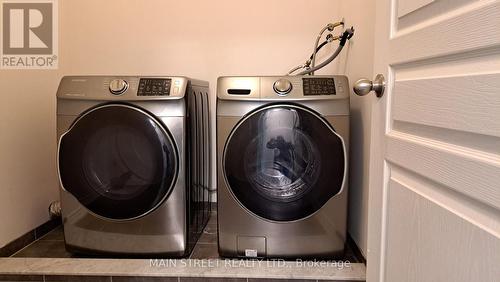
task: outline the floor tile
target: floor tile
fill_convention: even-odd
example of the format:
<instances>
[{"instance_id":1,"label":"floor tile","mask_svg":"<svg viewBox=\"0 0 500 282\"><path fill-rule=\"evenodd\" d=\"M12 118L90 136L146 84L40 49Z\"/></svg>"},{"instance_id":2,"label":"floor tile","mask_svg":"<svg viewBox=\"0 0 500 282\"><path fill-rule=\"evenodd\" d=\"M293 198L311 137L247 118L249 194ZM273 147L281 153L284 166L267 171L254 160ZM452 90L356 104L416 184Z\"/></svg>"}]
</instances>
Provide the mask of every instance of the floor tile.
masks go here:
<instances>
[{"instance_id":1,"label":"floor tile","mask_svg":"<svg viewBox=\"0 0 500 282\"><path fill-rule=\"evenodd\" d=\"M180 280L180 282L246 282L247 280L243 278L219 278L213 277L209 278L205 277L181 277Z\"/></svg>"},{"instance_id":2,"label":"floor tile","mask_svg":"<svg viewBox=\"0 0 500 282\"><path fill-rule=\"evenodd\" d=\"M67 252L65 248L64 241L39 240L28 246L12 256L16 257L51 258L68 258L72 257L72 254Z\"/></svg>"},{"instance_id":3,"label":"floor tile","mask_svg":"<svg viewBox=\"0 0 500 282\"><path fill-rule=\"evenodd\" d=\"M137 277L117 276L113 276L112 278L112 282L178 282L178 278L176 277Z\"/></svg>"},{"instance_id":4,"label":"floor tile","mask_svg":"<svg viewBox=\"0 0 500 282\"><path fill-rule=\"evenodd\" d=\"M61 241L64 241L64 232L62 226L59 226L39 239L40 240Z\"/></svg>"},{"instance_id":5,"label":"floor tile","mask_svg":"<svg viewBox=\"0 0 500 282\"><path fill-rule=\"evenodd\" d=\"M45 281L48 282L64 281L81 282L111 282L111 277L107 276L76 276L56 275L46 275L45 277Z\"/></svg>"},{"instance_id":6,"label":"floor tile","mask_svg":"<svg viewBox=\"0 0 500 282\"><path fill-rule=\"evenodd\" d=\"M260 278L250 278L249 277L248 282L283 282L287 281L300 282L316 282L316 280L298 279L290 280L292 279L278 279Z\"/></svg>"},{"instance_id":7,"label":"floor tile","mask_svg":"<svg viewBox=\"0 0 500 282\"><path fill-rule=\"evenodd\" d=\"M343 260L347 260L351 262L351 263L355 263L360 262L357 260L359 260L355 255L350 245L348 244L346 244L344 254L344 256Z\"/></svg>"},{"instance_id":8,"label":"floor tile","mask_svg":"<svg viewBox=\"0 0 500 282\"><path fill-rule=\"evenodd\" d=\"M204 231L207 233L211 233L216 234L217 232L217 224L209 224L211 223L207 224Z\"/></svg>"},{"instance_id":9,"label":"floor tile","mask_svg":"<svg viewBox=\"0 0 500 282\"><path fill-rule=\"evenodd\" d=\"M214 212L212 212L210 218L208 222L208 224L217 224L217 214Z\"/></svg>"},{"instance_id":10,"label":"floor tile","mask_svg":"<svg viewBox=\"0 0 500 282\"><path fill-rule=\"evenodd\" d=\"M43 275L10 275L0 274L0 281L36 281L40 282L45 280L43 280Z\"/></svg>"},{"instance_id":11,"label":"floor tile","mask_svg":"<svg viewBox=\"0 0 500 282\"><path fill-rule=\"evenodd\" d=\"M48 258L62 258L81 257L83 256L74 255L66 251L64 243L64 234L62 226L56 228L44 236L13 255L15 257L30 257L37 258L41 257ZM216 213L212 211L210 220L193 250L190 258L195 259L211 259L220 258L218 254L217 237ZM345 255L340 259L349 261L352 263L363 262L363 257L360 258L354 242L350 237L346 243ZM133 277L123 277L126 278L135 278Z\"/></svg>"},{"instance_id":12,"label":"floor tile","mask_svg":"<svg viewBox=\"0 0 500 282\"><path fill-rule=\"evenodd\" d=\"M4 259L0 265L0 273L5 273L8 269L9 273L23 273L36 275L40 273L63 273L76 276L53 276L54 274L46 276L46 281L104 281L111 282L103 274L112 271L120 276L121 275L156 277L168 276L177 277L200 277L205 281L202 277L263 278L280 278L284 279L292 277L296 279L315 279L332 281L337 280L364 281L366 274L366 266L360 263L352 264L349 268L297 266L291 262L286 263L287 267L275 267L264 264L258 264L253 266L241 264L242 260L231 260L236 264L228 265L226 260L212 260L212 266L191 264L187 266L179 265L179 267L152 267L149 260L90 259L81 260L71 259L46 259L42 261L37 258L27 258L21 263L14 259ZM80 276L89 275L95 277L90 277L85 280ZM190 281L201 281L195 278ZM194 259L189 261L196 263Z\"/></svg>"},{"instance_id":13,"label":"floor tile","mask_svg":"<svg viewBox=\"0 0 500 282\"><path fill-rule=\"evenodd\" d=\"M197 244L194 249L190 257L192 259L212 259L219 258L217 244Z\"/></svg>"},{"instance_id":14,"label":"floor tile","mask_svg":"<svg viewBox=\"0 0 500 282\"><path fill-rule=\"evenodd\" d=\"M197 244L217 244L217 234L212 232L210 233L205 229L202 234L198 240Z\"/></svg>"},{"instance_id":15,"label":"floor tile","mask_svg":"<svg viewBox=\"0 0 500 282\"><path fill-rule=\"evenodd\" d=\"M4 247L0 248L0 257L8 257L12 255L22 249L26 246L30 244L34 241L35 241L35 235L34 231L31 231L27 233L18 238L4 246Z\"/></svg>"},{"instance_id":16,"label":"floor tile","mask_svg":"<svg viewBox=\"0 0 500 282\"><path fill-rule=\"evenodd\" d=\"M36 239L39 239L56 228L61 226L62 225L61 218L54 218L43 224L34 229Z\"/></svg>"},{"instance_id":17,"label":"floor tile","mask_svg":"<svg viewBox=\"0 0 500 282\"><path fill-rule=\"evenodd\" d=\"M355 282L366 282L366 280L316 280L319 282L344 282L348 281Z\"/></svg>"}]
</instances>

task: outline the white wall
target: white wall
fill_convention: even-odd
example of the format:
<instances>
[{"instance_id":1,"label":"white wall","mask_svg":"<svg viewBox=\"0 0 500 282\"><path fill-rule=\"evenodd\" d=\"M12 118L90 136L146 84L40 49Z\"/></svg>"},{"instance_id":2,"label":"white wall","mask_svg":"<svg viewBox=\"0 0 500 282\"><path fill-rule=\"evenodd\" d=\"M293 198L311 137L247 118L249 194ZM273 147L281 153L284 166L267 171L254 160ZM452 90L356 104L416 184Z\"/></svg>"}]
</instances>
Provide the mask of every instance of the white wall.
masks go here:
<instances>
[{"instance_id":1,"label":"white wall","mask_svg":"<svg viewBox=\"0 0 500 282\"><path fill-rule=\"evenodd\" d=\"M55 164L55 144L56 140L55 125L55 107L54 92L58 84L58 71L0 71L0 219L0 247L20 236L49 219L47 208L50 202L58 198Z\"/></svg>"},{"instance_id":2,"label":"white wall","mask_svg":"<svg viewBox=\"0 0 500 282\"><path fill-rule=\"evenodd\" d=\"M368 181L370 146L371 104L376 97L372 94L362 97L351 93L351 144L349 206L349 214L348 229L350 234L366 257L367 249L368 197ZM341 0L340 12L345 18L346 26L355 26L355 34L339 58L338 63L338 71L347 75L352 86L357 79L364 77L373 79L373 60L375 13L375 1L357 0Z\"/></svg>"},{"instance_id":3,"label":"white wall","mask_svg":"<svg viewBox=\"0 0 500 282\"><path fill-rule=\"evenodd\" d=\"M59 1L59 71L0 71L0 173L0 247L47 220L47 205L58 197L55 164L55 93L61 75L82 74L133 74L150 75L155 74L186 75L210 81L213 101L215 96L216 77L223 75L268 75L285 73L292 67L303 62L310 53L317 33L328 22L340 20L340 1L322 0L250 0L178 1L144 0L124 1L81 0L77 1ZM317 74L336 73L336 67L332 65Z\"/></svg>"}]
</instances>

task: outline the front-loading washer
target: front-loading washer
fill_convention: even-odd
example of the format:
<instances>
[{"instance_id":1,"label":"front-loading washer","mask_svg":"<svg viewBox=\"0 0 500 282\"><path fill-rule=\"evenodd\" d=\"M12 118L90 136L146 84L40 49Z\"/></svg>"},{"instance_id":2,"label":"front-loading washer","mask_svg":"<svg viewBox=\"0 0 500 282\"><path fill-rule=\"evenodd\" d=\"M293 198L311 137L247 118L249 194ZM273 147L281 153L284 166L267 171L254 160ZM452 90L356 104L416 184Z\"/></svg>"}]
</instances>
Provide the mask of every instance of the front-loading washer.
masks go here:
<instances>
[{"instance_id":1,"label":"front-loading washer","mask_svg":"<svg viewBox=\"0 0 500 282\"><path fill-rule=\"evenodd\" d=\"M208 194L210 167L205 143L209 143L208 92L208 82L182 77L156 76L67 76L61 80L57 94L58 169L60 182L60 193L65 242L67 250L78 253L135 256L185 256L189 254L208 220L210 208Z\"/></svg>"},{"instance_id":2,"label":"front-loading washer","mask_svg":"<svg viewBox=\"0 0 500 282\"><path fill-rule=\"evenodd\" d=\"M218 234L219 254L224 257L314 258L330 258L339 256L343 253L346 236L347 206L347 187L349 128L349 90L347 76L268 76L264 77L219 77L217 88L217 144Z\"/></svg>"}]
</instances>

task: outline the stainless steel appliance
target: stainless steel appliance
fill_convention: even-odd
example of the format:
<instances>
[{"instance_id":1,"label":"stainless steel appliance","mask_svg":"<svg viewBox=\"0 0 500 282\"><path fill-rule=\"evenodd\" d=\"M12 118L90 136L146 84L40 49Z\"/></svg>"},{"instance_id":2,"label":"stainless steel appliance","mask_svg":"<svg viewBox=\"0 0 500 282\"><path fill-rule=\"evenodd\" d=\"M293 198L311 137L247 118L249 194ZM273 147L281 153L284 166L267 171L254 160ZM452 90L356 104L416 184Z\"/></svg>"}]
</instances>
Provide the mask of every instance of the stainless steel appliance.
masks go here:
<instances>
[{"instance_id":1,"label":"stainless steel appliance","mask_svg":"<svg viewBox=\"0 0 500 282\"><path fill-rule=\"evenodd\" d=\"M222 77L218 79L217 92L217 165L219 254L224 257L331 258L342 254L346 237L349 124L349 86L346 76L269 76L265 77Z\"/></svg>"},{"instance_id":2,"label":"stainless steel appliance","mask_svg":"<svg viewBox=\"0 0 500 282\"><path fill-rule=\"evenodd\" d=\"M67 76L61 80L57 94L58 167L65 241L68 251L89 254L160 256L184 256L189 254L209 217L208 185L209 181L209 148L208 83L184 77L148 76Z\"/></svg>"}]
</instances>

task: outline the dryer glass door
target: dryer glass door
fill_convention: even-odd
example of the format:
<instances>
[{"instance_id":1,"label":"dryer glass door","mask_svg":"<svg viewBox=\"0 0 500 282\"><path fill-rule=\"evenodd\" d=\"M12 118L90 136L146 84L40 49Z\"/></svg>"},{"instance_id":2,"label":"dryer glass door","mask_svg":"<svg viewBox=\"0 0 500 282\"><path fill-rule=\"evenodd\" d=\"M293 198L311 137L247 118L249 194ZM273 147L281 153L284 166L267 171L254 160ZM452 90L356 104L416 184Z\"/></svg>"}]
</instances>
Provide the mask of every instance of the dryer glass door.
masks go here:
<instances>
[{"instance_id":1,"label":"dryer glass door","mask_svg":"<svg viewBox=\"0 0 500 282\"><path fill-rule=\"evenodd\" d=\"M178 158L176 149L170 134L162 124L147 112L133 106L121 104L108 104L96 107L81 115L73 124L68 132L61 137L58 156L61 185L92 213L105 218L117 220L125 220L140 217L152 211L166 199L175 182L177 175Z\"/></svg>"},{"instance_id":2,"label":"dryer glass door","mask_svg":"<svg viewBox=\"0 0 500 282\"><path fill-rule=\"evenodd\" d=\"M268 106L257 110L240 121L233 130L226 144L224 154L224 172L232 194L248 211L263 218L275 221L290 221L302 219L312 214L321 208L329 199L340 192L344 184L346 160L344 141L323 118L314 112L301 106L281 104Z\"/></svg>"}]
</instances>

